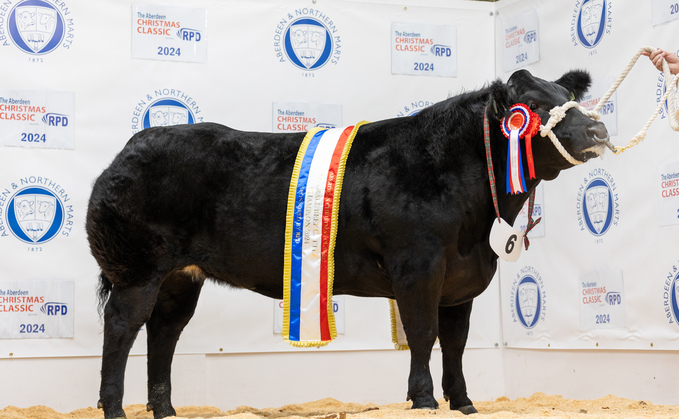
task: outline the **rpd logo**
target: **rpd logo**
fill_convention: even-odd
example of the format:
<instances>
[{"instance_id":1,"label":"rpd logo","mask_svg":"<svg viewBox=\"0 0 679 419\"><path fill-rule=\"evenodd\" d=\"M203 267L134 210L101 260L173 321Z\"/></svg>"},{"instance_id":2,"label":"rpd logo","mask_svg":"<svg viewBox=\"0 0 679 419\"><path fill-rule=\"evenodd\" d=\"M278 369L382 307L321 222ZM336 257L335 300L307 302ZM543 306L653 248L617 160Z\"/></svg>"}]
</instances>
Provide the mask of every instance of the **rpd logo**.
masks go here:
<instances>
[{"instance_id":1,"label":"rpd logo","mask_svg":"<svg viewBox=\"0 0 679 419\"><path fill-rule=\"evenodd\" d=\"M307 8L300 8L282 18L276 28L274 38L274 50L280 62L288 61L298 68L305 71L315 71L328 63L337 64L341 53L341 40L334 22L326 15L318 10Z\"/></svg>"},{"instance_id":2,"label":"rpd logo","mask_svg":"<svg viewBox=\"0 0 679 419\"><path fill-rule=\"evenodd\" d=\"M3 19L0 19L0 33L7 32L9 38L19 49L28 54L38 56L50 53L60 46L69 49L73 40L73 20L70 16L70 11L64 2L55 2L51 3L41 0L26 0L18 3L10 10L7 18L4 22L8 27L4 28Z\"/></svg>"},{"instance_id":3,"label":"rpd logo","mask_svg":"<svg viewBox=\"0 0 679 419\"><path fill-rule=\"evenodd\" d=\"M579 225L581 231L587 230L593 235L597 237L601 237L613 226L618 224L620 215L620 207L618 194L616 193L617 187L614 180L610 174L603 169L595 169L589 172L589 177L584 179L584 183L580 187L578 192L577 213Z\"/></svg>"},{"instance_id":4,"label":"rpd logo","mask_svg":"<svg viewBox=\"0 0 679 419\"><path fill-rule=\"evenodd\" d=\"M416 101L412 102L408 105L404 106L400 112L396 115L399 117L412 116L418 114L421 110L434 104L435 102L423 100L419 100L421 101Z\"/></svg>"},{"instance_id":5,"label":"rpd logo","mask_svg":"<svg viewBox=\"0 0 679 419\"><path fill-rule=\"evenodd\" d=\"M665 314L667 319L670 324L672 323L679 324L679 273L676 263L666 277L663 293L664 307Z\"/></svg>"},{"instance_id":6,"label":"rpd logo","mask_svg":"<svg viewBox=\"0 0 679 419\"><path fill-rule=\"evenodd\" d=\"M182 28L177 31L177 36L180 40L185 41L190 41L199 42L202 38L200 31L192 29L186 28Z\"/></svg>"},{"instance_id":7,"label":"rpd logo","mask_svg":"<svg viewBox=\"0 0 679 419\"><path fill-rule=\"evenodd\" d=\"M430 48L430 53L435 56L438 57L450 57L452 54L452 48L448 46L444 45L436 44Z\"/></svg>"},{"instance_id":8,"label":"rpd logo","mask_svg":"<svg viewBox=\"0 0 679 419\"><path fill-rule=\"evenodd\" d=\"M611 12L611 0L577 0L572 16L571 27L571 40L576 47L579 44L586 48L591 49L595 48L601 41L605 33L610 33L612 21Z\"/></svg>"},{"instance_id":9,"label":"rpd logo","mask_svg":"<svg viewBox=\"0 0 679 419\"><path fill-rule=\"evenodd\" d=\"M532 30L525 33L523 39L526 44L530 44L536 41L537 41L537 32L534 30Z\"/></svg>"},{"instance_id":10,"label":"rpd logo","mask_svg":"<svg viewBox=\"0 0 679 419\"><path fill-rule=\"evenodd\" d=\"M134 133L146 128L177 125L184 124L191 124L203 122L203 117L199 116L201 110L196 101L190 96L181 90L164 88L155 90L153 94L147 94L146 97L139 101L133 113L132 122L132 129Z\"/></svg>"},{"instance_id":11,"label":"rpd logo","mask_svg":"<svg viewBox=\"0 0 679 419\"><path fill-rule=\"evenodd\" d=\"M607 292L605 296L605 302L610 305L620 305L622 302L622 296L620 292Z\"/></svg>"},{"instance_id":12,"label":"rpd logo","mask_svg":"<svg viewBox=\"0 0 679 419\"><path fill-rule=\"evenodd\" d=\"M546 297L543 280L537 270L531 266L525 266L518 274L512 286L512 300L510 305L513 321L518 322L526 329L531 329L535 327L540 320L545 318Z\"/></svg>"},{"instance_id":13,"label":"rpd logo","mask_svg":"<svg viewBox=\"0 0 679 419\"><path fill-rule=\"evenodd\" d=\"M68 313L68 308L67 304L58 302L47 302L41 306L40 311L44 314L50 316L64 316Z\"/></svg>"},{"instance_id":14,"label":"rpd logo","mask_svg":"<svg viewBox=\"0 0 679 419\"><path fill-rule=\"evenodd\" d=\"M41 119L43 123L49 126L58 127L64 127L68 126L69 120L68 115L55 113L47 113Z\"/></svg>"},{"instance_id":15,"label":"rpd logo","mask_svg":"<svg viewBox=\"0 0 679 419\"><path fill-rule=\"evenodd\" d=\"M315 126L316 127L331 129L337 128L336 127L336 125L331 123L318 122Z\"/></svg>"}]
</instances>

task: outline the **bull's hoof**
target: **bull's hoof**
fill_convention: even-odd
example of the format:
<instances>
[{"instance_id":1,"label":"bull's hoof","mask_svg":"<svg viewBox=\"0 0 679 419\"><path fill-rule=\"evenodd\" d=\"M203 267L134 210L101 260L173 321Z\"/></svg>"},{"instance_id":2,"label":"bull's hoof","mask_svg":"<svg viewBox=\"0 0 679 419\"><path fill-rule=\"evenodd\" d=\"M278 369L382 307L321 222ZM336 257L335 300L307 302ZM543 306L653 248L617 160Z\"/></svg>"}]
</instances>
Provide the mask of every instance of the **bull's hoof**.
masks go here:
<instances>
[{"instance_id":1,"label":"bull's hoof","mask_svg":"<svg viewBox=\"0 0 679 419\"><path fill-rule=\"evenodd\" d=\"M464 415L468 415L478 413L477 409L472 405L465 405L467 406L463 406L456 409L454 410L457 410L464 414Z\"/></svg>"},{"instance_id":2,"label":"bull's hoof","mask_svg":"<svg viewBox=\"0 0 679 419\"><path fill-rule=\"evenodd\" d=\"M149 402L146 406L147 411L153 411L154 419L159 419L176 416L176 412L174 408L170 405L165 405L167 406L153 404Z\"/></svg>"},{"instance_id":3,"label":"bull's hoof","mask_svg":"<svg viewBox=\"0 0 679 419\"><path fill-rule=\"evenodd\" d=\"M422 400L414 400L413 402L412 409L422 409L435 410L439 408L438 402L432 396L431 399L427 398Z\"/></svg>"},{"instance_id":4,"label":"bull's hoof","mask_svg":"<svg viewBox=\"0 0 679 419\"><path fill-rule=\"evenodd\" d=\"M125 414L122 410L122 409L118 412L114 413L110 412L107 412L101 400L97 402L97 408L99 409L103 409L104 411L104 415L105 419L127 419Z\"/></svg>"}]
</instances>

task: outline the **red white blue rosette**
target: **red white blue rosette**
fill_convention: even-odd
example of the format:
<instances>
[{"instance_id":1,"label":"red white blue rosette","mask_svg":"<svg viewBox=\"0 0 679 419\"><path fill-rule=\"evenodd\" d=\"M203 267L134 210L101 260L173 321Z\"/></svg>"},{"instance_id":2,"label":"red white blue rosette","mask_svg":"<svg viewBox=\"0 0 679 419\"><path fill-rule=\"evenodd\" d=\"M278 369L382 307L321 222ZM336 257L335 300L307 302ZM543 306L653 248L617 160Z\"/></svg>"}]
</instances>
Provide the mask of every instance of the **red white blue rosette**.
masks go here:
<instances>
[{"instance_id":1,"label":"red white blue rosette","mask_svg":"<svg viewBox=\"0 0 679 419\"><path fill-rule=\"evenodd\" d=\"M537 114L531 111L526 104L517 103L510 108L511 114L501 120L501 128L504 135L508 138L509 142L507 161L507 193L513 194L527 191L522 164L520 139L524 137L526 145L526 154L529 170L530 179L535 179L535 175L531 139L538 131L541 123L540 118Z\"/></svg>"},{"instance_id":2,"label":"red white blue rosette","mask_svg":"<svg viewBox=\"0 0 679 419\"><path fill-rule=\"evenodd\" d=\"M517 103L510 108L511 115L502 119L501 124L502 130L504 135L509 139L511 131L517 130L519 138L523 138L529 125L533 112L524 104Z\"/></svg>"}]
</instances>

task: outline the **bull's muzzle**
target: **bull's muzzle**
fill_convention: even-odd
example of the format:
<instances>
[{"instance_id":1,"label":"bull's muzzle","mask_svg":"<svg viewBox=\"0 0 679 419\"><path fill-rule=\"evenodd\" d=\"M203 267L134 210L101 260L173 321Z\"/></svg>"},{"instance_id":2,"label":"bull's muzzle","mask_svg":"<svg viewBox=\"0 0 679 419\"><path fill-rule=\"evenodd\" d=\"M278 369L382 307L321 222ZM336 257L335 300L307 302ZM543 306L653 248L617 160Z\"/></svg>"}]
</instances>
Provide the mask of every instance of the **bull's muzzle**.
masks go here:
<instances>
[{"instance_id":1,"label":"bull's muzzle","mask_svg":"<svg viewBox=\"0 0 679 419\"><path fill-rule=\"evenodd\" d=\"M587 135L591 138L596 142L607 146L611 151L615 151L615 146L611 143L609 134L604 124L600 122L596 122L595 124L587 128Z\"/></svg>"}]
</instances>

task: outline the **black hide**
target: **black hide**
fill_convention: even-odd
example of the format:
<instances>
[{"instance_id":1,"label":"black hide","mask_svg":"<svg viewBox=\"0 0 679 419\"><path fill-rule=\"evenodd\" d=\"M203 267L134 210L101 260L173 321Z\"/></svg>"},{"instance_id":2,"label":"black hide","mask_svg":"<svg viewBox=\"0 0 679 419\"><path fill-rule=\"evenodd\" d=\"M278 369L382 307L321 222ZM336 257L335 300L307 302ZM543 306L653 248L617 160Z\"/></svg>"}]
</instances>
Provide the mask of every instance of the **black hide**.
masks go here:
<instances>
[{"instance_id":1,"label":"black hide","mask_svg":"<svg viewBox=\"0 0 679 419\"><path fill-rule=\"evenodd\" d=\"M170 366L177 338L193 313L204 279L244 288L275 298L282 298L283 252L287 198L292 168L304 133L282 134L243 132L213 123L147 129L135 135L95 183L89 204L86 227L92 253L101 268L101 293L105 325L100 404L107 418L122 417L123 375L128 354L140 326L148 324L148 403L156 418L175 415L170 399ZM349 155L340 206L334 289L336 294L396 298L411 350L411 370L407 390L414 408L437 408L428 364L433 343L440 337L443 359L443 389L451 408L470 413L476 411L466 393L461 361L468 331L472 300L488 286L496 269L497 258L487 242L495 216L489 186L483 140L483 115L487 108L501 215L511 224L529 194L505 195L506 142L498 123L513 103L527 103L546 123L550 109L584 93L591 82L586 72L569 72L556 84L536 78L526 71L519 71L505 84L497 80L482 90L464 93L424 109L416 116L379 121L360 127ZM554 131L572 156L584 161L603 151L590 131L605 132L605 127L572 109ZM526 182L532 191L541 179L552 179L569 165L546 138L537 136L532 140L538 179Z\"/></svg>"}]
</instances>

